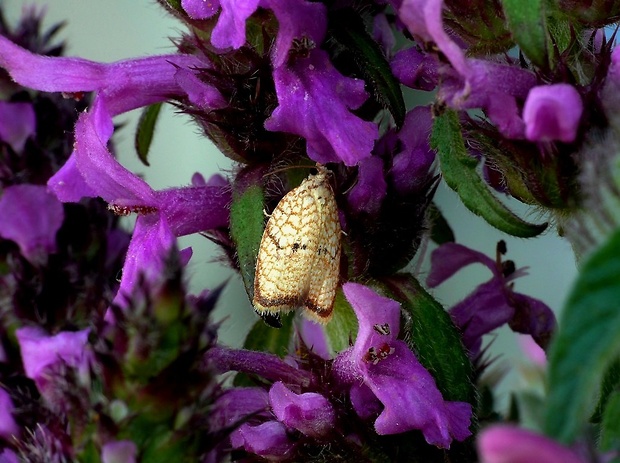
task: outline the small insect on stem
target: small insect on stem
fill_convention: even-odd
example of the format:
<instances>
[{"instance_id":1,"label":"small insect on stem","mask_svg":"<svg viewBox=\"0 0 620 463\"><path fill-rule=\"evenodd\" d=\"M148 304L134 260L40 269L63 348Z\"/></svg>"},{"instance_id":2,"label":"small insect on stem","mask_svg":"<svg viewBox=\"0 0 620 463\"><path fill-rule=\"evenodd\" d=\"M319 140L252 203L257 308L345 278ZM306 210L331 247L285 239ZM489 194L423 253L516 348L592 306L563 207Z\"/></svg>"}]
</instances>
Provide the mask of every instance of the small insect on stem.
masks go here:
<instances>
[{"instance_id":1,"label":"small insect on stem","mask_svg":"<svg viewBox=\"0 0 620 463\"><path fill-rule=\"evenodd\" d=\"M334 193L329 182L330 171L321 165L317 165L318 174L309 176L297 187L285 195L273 211L265 227L259 250L255 275L253 304L257 313L271 326L279 326L279 314L302 308L305 316L320 323L327 323L331 318L336 290L338 285L341 248L340 240L341 230Z\"/></svg>"}]
</instances>

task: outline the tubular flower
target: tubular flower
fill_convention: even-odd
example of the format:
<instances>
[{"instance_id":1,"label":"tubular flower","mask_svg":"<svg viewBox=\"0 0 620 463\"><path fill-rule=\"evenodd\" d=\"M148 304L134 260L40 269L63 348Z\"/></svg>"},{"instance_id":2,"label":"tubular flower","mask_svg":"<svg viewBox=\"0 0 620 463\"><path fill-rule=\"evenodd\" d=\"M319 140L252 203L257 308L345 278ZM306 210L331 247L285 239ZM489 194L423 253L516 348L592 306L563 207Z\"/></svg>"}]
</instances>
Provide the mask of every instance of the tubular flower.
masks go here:
<instances>
[{"instance_id":1,"label":"tubular flower","mask_svg":"<svg viewBox=\"0 0 620 463\"><path fill-rule=\"evenodd\" d=\"M525 274L525 269L515 270L513 261L500 262L500 257L505 251L505 243L499 242L496 262L483 254L456 243L446 243L434 251L431 257L432 268L426 283L431 287L438 286L461 269L473 263L480 263L490 269L494 277L482 284L471 294L451 308L450 313L455 323L463 331L463 342L474 357L480 350L483 335L507 323L514 331L525 334L530 334L541 347L546 348L556 324L555 317L550 308L540 300L513 291L511 282Z\"/></svg>"},{"instance_id":2,"label":"tubular flower","mask_svg":"<svg viewBox=\"0 0 620 463\"><path fill-rule=\"evenodd\" d=\"M351 386L351 396L368 397L368 393L359 390L368 388L383 407L375 422L375 428L379 434L389 434L405 432L414 429L420 429L428 443L440 447L448 448L453 439L463 440L471 434L469 428L472 410L469 403L444 401L431 375L420 364L405 342L397 339L400 326L400 310L397 302L381 296L365 286L347 282L343 287L345 295L353 307L359 322L359 331L354 345L336 358L334 367L341 380ZM367 414L366 405L359 402L354 404L363 414Z\"/></svg>"}]
</instances>

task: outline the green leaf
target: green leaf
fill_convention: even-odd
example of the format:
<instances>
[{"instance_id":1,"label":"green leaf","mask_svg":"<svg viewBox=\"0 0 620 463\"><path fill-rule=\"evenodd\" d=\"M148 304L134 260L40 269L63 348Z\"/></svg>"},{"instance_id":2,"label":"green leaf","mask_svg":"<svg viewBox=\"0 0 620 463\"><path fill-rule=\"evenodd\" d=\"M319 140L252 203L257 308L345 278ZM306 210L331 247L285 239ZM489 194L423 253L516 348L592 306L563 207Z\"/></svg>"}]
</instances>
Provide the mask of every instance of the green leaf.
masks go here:
<instances>
[{"instance_id":1,"label":"green leaf","mask_svg":"<svg viewBox=\"0 0 620 463\"><path fill-rule=\"evenodd\" d=\"M269 352L279 356L283 357L289 353L290 342L293 330L293 316L288 315L281 317L282 327L278 329L269 326L262 320L257 321L247 336L243 348L256 351Z\"/></svg>"},{"instance_id":2,"label":"green leaf","mask_svg":"<svg viewBox=\"0 0 620 463\"><path fill-rule=\"evenodd\" d=\"M249 186L243 193L234 195L230 213L230 228L231 236L236 247L241 276L249 298L253 300L254 288L254 280L257 257L264 228L264 197L262 188L257 185Z\"/></svg>"},{"instance_id":3,"label":"green leaf","mask_svg":"<svg viewBox=\"0 0 620 463\"><path fill-rule=\"evenodd\" d=\"M331 352L335 354L344 350L350 347L350 342L354 341L357 334L358 328L357 318L352 308L344 296L341 288L337 292L334 303L333 314L331 321L326 325L325 330Z\"/></svg>"},{"instance_id":4,"label":"green leaf","mask_svg":"<svg viewBox=\"0 0 620 463\"><path fill-rule=\"evenodd\" d=\"M353 9L341 9L331 15L329 19L329 34L344 47L343 54L351 54L356 63L358 72L362 74L366 83L372 87L372 95L380 99L380 103L384 105L390 111L397 127L401 127L404 122L406 111L406 107L400 85L392 73L390 65L376 41L369 34L363 21Z\"/></svg>"},{"instance_id":5,"label":"green leaf","mask_svg":"<svg viewBox=\"0 0 620 463\"><path fill-rule=\"evenodd\" d=\"M459 196L466 207L475 214L481 216L492 226L511 235L524 238L536 236L546 229L547 224L533 224L523 221L508 209L493 195L477 170L478 161L467 153L464 142L457 113L452 110L445 110L442 115L435 117L431 137L431 145L437 151L441 166L441 171L446 182Z\"/></svg>"},{"instance_id":6,"label":"green leaf","mask_svg":"<svg viewBox=\"0 0 620 463\"><path fill-rule=\"evenodd\" d=\"M604 451L609 451L620 448L620 392L616 390L609 398L603 417L601 432L600 448Z\"/></svg>"},{"instance_id":7,"label":"green leaf","mask_svg":"<svg viewBox=\"0 0 620 463\"><path fill-rule=\"evenodd\" d=\"M444 309L419 283L414 277L408 274L400 274L383 280L388 295L401 303L403 308L411 317L408 324L400 330L407 330L406 338L422 364L433 376L445 400L468 402L474 404L476 395L472 382L473 372L470 360L462 344L460 336L449 315Z\"/></svg>"},{"instance_id":8,"label":"green leaf","mask_svg":"<svg viewBox=\"0 0 620 463\"><path fill-rule=\"evenodd\" d=\"M455 236L450 226L439 208L434 203L430 203L428 207L428 217L431 223L430 239L437 244L442 244L455 241Z\"/></svg>"},{"instance_id":9,"label":"green leaf","mask_svg":"<svg viewBox=\"0 0 620 463\"><path fill-rule=\"evenodd\" d=\"M543 68L547 68L549 64L548 55L548 39L545 10L543 0L501 0L505 16L510 30L515 40L525 55L537 66Z\"/></svg>"},{"instance_id":10,"label":"green leaf","mask_svg":"<svg viewBox=\"0 0 620 463\"><path fill-rule=\"evenodd\" d=\"M156 124L163 103L156 103L147 107L143 110L138 123L135 139L135 147L139 158L145 166L149 166L147 158L152 141Z\"/></svg>"},{"instance_id":11,"label":"green leaf","mask_svg":"<svg viewBox=\"0 0 620 463\"><path fill-rule=\"evenodd\" d=\"M577 433L585 423L595 404L603 376L616 359L620 348L620 268L620 230L618 230L597 250L587 259L573 288L564 309L559 332L551 344L549 355L549 395L547 404L545 428L547 434L563 442L571 442Z\"/></svg>"},{"instance_id":12,"label":"green leaf","mask_svg":"<svg viewBox=\"0 0 620 463\"><path fill-rule=\"evenodd\" d=\"M619 389L620 385L620 359L616 358L607 369L603 377L600 390L600 398L594 413L591 418L590 421L594 423L600 423L603 418L603 414L609 398L612 393Z\"/></svg>"}]
</instances>

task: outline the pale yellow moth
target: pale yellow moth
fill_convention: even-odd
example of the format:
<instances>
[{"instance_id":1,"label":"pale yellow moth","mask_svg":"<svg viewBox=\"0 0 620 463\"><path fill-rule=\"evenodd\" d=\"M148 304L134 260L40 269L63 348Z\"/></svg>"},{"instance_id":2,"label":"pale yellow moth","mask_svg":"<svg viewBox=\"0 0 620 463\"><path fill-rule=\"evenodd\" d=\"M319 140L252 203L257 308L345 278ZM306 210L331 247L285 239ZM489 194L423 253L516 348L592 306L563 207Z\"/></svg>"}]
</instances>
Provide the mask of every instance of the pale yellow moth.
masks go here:
<instances>
[{"instance_id":1,"label":"pale yellow moth","mask_svg":"<svg viewBox=\"0 0 620 463\"><path fill-rule=\"evenodd\" d=\"M318 173L307 178L297 187L284 196L273 211L266 225L260 245L255 273L253 305L257 313L269 324L278 326L279 313L301 308L306 317L324 324L330 320L339 279L339 269L341 249L340 240L341 231L337 206L329 180L330 170L317 164Z\"/></svg>"}]
</instances>

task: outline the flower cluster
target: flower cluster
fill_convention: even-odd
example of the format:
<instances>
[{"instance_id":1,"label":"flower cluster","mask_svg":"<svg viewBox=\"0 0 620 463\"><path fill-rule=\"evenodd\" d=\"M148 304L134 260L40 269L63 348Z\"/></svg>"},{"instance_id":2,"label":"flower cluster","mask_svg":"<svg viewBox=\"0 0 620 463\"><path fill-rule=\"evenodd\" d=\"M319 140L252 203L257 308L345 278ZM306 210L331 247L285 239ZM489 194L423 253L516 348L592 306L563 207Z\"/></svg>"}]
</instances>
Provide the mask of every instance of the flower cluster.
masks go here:
<instances>
[{"instance_id":1,"label":"flower cluster","mask_svg":"<svg viewBox=\"0 0 620 463\"><path fill-rule=\"evenodd\" d=\"M184 26L173 53L105 63L62 56L63 46L52 43L59 28L40 33L41 15L30 9L14 29L0 17L0 348L0 461L258 461L532 461L585 461L618 452L617 333L620 178L618 171L618 59L614 34L606 30L620 10L616 2L397 0L326 1L292 0L158 0ZM189 295L182 280L193 250L177 248L177 237L200 233L212 239L240 275L252 301L257 258L267 213L315 167L329 171L341 229L332 320L324 327L298 317L280 316L280 301L267 324L257 319L241 350L217 342L218 325L210 318L222 288L207 288L199 295ZM513 213L499 198L502 193L538 209L587 261L567 303L565 328L557 334L554 312L543 302L515 290L515 280L526 272L504 257L507 245L498 242L495 260L455 242L454 234L432 199L441 180L453 189L466 207L499 231L525 239L543 233L549 223L530 223ZM190 116L222 153L236 163L232 173L207 178L197 173L183 186L157 190L118 162L113 151L114 117L142 107L136 145L139 156L146 162L157 115L163 102ZM504 325L531 338L549 353L550 390L545 422L536 423L550 438L511 427L486 427L501 417L480 377L490 365L483 336ZM493 277L448 311L428 292L474 262L488 267ZM436 243L424 288L408 264L422 256L430 240ZM433 105L408 105L408 89L429 93ZM594 366L591 380L578 375L585 353ZM131 233L119 228L119 216L136 215ZM600 446L586 455L583 451L598 432ZM286 245L264 232L287 259ZM323 270L316 264L304 270L318 278ZM293 243L290 253L305 251L305 244ZM304 300L303 290L286 300ZM515 409L528 405L515 398Z\"/></svg>"}]
</instances>

